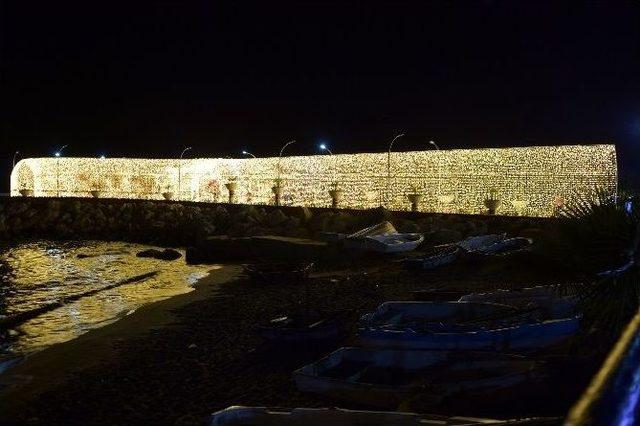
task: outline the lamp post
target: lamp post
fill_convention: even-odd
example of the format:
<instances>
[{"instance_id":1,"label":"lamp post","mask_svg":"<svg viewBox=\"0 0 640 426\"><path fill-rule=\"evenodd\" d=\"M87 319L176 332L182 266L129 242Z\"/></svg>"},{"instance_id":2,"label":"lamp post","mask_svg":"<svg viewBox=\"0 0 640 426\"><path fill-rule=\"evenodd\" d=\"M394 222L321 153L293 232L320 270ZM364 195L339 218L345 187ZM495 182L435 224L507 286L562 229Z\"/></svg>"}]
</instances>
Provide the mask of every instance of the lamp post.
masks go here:
<instances>
[{"instance_id":1,"label":"lamp post","mask_svg":"<svg viewBox=\"0 0 640 426\"><path fill-rule=\"evenodd\" d=\"M56 187L57 197L60 197L59 178L59 158L61 157L62 153L64 150L69 145L63 145L59 150L54 153L54 155L56 158Z\"/></svg>"},{"instance_id":2,"label":"lamp post","mask_svg":"<svg viewBox=\"0 0 640 426\"><path fill-rule=\"evenodd\" d=\"M395 136L391 141L389 145L387 159L387 183L386 200L385 200L388 209L388 206L390 193L391 171L391 152L393 145L397 139L398 139L404 136L404 133Z\"/></svg>"},{"instance_id":3,"label":"lamp post","mask_svg":"<svg viewBox=\"0 0 640 426\"><path fill-rule=\"evenodd\" d=\"M276 177L275 184L272 188L272 192L274 193L275 198L274 202L276 206L280 206L280 200L282 192L281 179L280 175L281 171L281 158L284 151L287 147L295 142L295 140L291 140L283 145L279 153L277 165L277 173Z\"/></svg>"},{"instance_id":4,"label":"lamp post","mask_svg":"<svg viewBox=\"0 0 640 426\"><path fill-rule=\"evenodd\" d=\"M342 189L338 189L338 183L336 178L337 174L337 164L334 164L334 170L332 182L329 190L329 194L332 199L332 208L337 208L342 195ZM334 156L333 155L332 151L326 146L327 145L323 143L318 146L323 151L328 152L330 156Z\"/></svg>"},{"instance_id":5,"label":"lamp post","mask_svg":"<svg viewBox=\"0 0 640 426\"><path fill-rule=\"evenodd\" d=\"M242 153L243 155L248 156L249 156L255 159L256 157L255 155L245 150L243 150Z\"/></svg>"},{"instance_id":6,"label":"lamp post","mask_svg":"<svg viewBox=\"0 0 640 426\"><path fill-rule=\"evenodd\" d=\"M192 149L192 147L187 147L185 148L184 148L180 155L178 169L178 199L181 199L181 167L184 154L188 151Z\"/></svg>"}]
</instances>

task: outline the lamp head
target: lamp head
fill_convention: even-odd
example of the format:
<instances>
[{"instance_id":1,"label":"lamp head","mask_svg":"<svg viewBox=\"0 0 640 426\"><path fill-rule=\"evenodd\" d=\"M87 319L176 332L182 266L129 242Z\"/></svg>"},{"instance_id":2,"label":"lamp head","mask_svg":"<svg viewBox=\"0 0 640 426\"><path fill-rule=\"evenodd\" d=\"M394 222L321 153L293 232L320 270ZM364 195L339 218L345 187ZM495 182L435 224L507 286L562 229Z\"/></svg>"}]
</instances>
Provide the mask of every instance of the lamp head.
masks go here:
<instances>
[{"instance_id":1,"label":"lamp head","mask_svg":"<svg viewBox=\"0 0 640 426\"><path fill-rule=\"evenodd\" d=\"M103 160L107 158L106 157L105 155L101 155L99 158Z\"/></svg>"},{"instance_id":2,"label":"lamp head","mask_svg":"<svg viewBox=\"0 0 640 426\"><path fill-rule=\"evenodd\" d=\"M243 150L242 153L243 155L247 155L249 153L245 150Z\"/></svg>"},{"instance_id":3,"label":"lamp head","mask_svg":"<svg viewBox=\"0 0 640 426\"><path fill-rule=\"evenodd\" d=\"M320 149L322 150L326 150L327 148L326 144L322 143L319 146Z\"/></svg>"},{"instance_id":4,"label":"lamp head","mask_svg":"<svg viewBox=\"0 0 640 426\"><path fill-rule=\"evenodd\" d=\"M61 153L59 152L55 152L55 157L60 157L61 155Z\"/></svg>"}]
</instances>

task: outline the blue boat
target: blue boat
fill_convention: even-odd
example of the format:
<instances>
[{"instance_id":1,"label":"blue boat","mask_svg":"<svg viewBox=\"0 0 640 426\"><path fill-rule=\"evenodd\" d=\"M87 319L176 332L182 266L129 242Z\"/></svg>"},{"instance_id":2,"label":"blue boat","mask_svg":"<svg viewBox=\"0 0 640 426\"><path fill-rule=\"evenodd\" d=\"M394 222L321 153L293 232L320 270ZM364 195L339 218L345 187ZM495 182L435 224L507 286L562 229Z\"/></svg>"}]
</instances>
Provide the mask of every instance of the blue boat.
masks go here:
<instances>
[{"instance_id":1,"label":"blue boat","mask_svg":"<svg viewBox=\"0 0 640 426\"><path fill-rule=\"evenodd\" d=\"M530 312L521 312L510 306L488 303L464 302L387 302L379 307L377 311L363 316L361 329L356 340L362 346L401 349L420 349L424 350L439 349L507 350L533 350L559 343L577 332L580 320L578 316L555 319L541 320Z\"/></svg>"},{"instance_id":2,"label":"blue boat","mask_svg":"<svg viewBox=\"0 0 640 426\"><path fill-rule=\"evenodd\" d=\"M537 362L520 356L489 352L457 351L413 351L348 347L339 349L321 360L303 367L294 372L293 376L299 391L313 393L333 400L337 400L374 407L395 409L404 401L417 395L436 401L444 398L471 391L486 391L508 388L536 377L539 373L535 369Z\"/></svg>"}]
</instances>

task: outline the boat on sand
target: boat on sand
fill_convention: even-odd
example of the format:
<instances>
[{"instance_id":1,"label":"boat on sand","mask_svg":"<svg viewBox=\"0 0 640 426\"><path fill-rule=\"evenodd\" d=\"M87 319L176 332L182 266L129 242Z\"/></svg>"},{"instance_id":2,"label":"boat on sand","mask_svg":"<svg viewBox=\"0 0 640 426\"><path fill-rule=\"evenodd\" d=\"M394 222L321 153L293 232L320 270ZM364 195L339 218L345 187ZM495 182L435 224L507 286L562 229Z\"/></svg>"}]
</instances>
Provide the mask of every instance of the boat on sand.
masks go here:
<instances>
[{"instance_id":1,"label":"boat on sand","mask_svg":"<svg viewBox=\"0 0 640 426\"><path fill-rule=\"evenodd\" d=\"M386 302L375 311L362 317L362 326L357 337L357 342L363 346L372 347L402 349L458 349L481 350L533 350L556 344L573 335L578 330L580 318L575 316L565 318L542 320L536 315L505 305L475 302Z\"/></svg>"},{"instance_id":2,"label":"boat on sand","mask_svg":"<svg viewBox=\"0 0 640 426\"><path fill-rule=\"evenodd\" d=\"M209 426L352 426L385 426L389 425L402 426L414 426L437 425L442 426L507 425L515 424L522 425L535 424L539 426L555 424L546 419L498 420L494 419L457 416L448 416L432 414L422 414L402 412L353 410L337 408L288 408L232 406L212 414L209 421ZM547 422L540 423L541 420L547 420Z\"/></svg>"},{"instance_id":3,"label":"boat on sand","mask_svg":"<svg viewBox=\"0 0 640 426\"><path fill-rule=\"evenodd\" d=\"M395 408L404 401L416 395L437 401L463 392L508 388L534 377L535 361L520 356L486 352L454 351L411 351L346 347L338 350L318 361L303 367L292 374L299 391L317 394L332 399L374 407Z\"/></svg>"}]
</instances>

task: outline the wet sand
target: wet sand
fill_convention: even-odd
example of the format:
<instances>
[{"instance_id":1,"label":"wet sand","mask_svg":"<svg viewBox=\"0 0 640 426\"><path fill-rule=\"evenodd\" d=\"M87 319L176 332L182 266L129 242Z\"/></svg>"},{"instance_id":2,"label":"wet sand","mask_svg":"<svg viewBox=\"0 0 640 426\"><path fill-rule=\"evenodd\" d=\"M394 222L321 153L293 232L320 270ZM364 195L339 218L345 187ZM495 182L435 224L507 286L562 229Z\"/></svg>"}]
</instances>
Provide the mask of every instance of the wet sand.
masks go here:
<instances>
[{"instance_id":1,"label":"wet sand","mask_svg":"<svg viewBox=\"0 0 640 426\"><path fill-rule=\"evenodd\" d=\"M143 334L151 330L171 326L176 320L173 311L190 303L212 297L219 285L237 278L242 269L238 266L226 266L220 269L211 270L208 276L198 281L194 291L142 306L131 314L107 326L89 331L77 338L42 350L19 361L0 376L0 418L9 421L19 419L29 401L46 391L65 381L69 376L97 365L105 367L114 361L119 354L118 343Z\"/></svg>"},{"instance_id":2,"label":"wet sand","mask_svg":"<svg viewBox=\"0 0 640 426\"><path fill-rule=\"evenodd\" d=\"M242 278L239 266L228 266L216 271L199 283L196 291L141 308L129 317L67 343L55 346L31 357L8 373L4 379L19 383L23 378L34 377L24 385L4 390L0 397L0 412L7 424L64 424L68 425L137 424L203 424L210 413L231 405L246 405L366 408L322 399L298 392L291 378L294 370L350 343L349 339L322 345L287 346L266 344L255 332L255 324L293 311L316 310L327 312L350 310L354 319L387 300L409 300L414 290L438 290L470 292L503 288L514 288L563 282L575 282L575 278L545 267L528 257L508 259L499 259L479 265L465 264L417 274L403 270L400 264L388 259L378 264L354 265L346 271L323 270L314 275L307 286L296 284L264 285ZM547 381L537 386L527 386L502 394L480 395L476 400L448 401L424 409L433 413L501 417L544 415L562 416L580 393L597 367L596 360L565 356L571 349L564 348L557 352L549 351L548 355L560 354L558 359L571 361L550 364L562 373L563 382Z\"/></svg>"}]
</instances>

